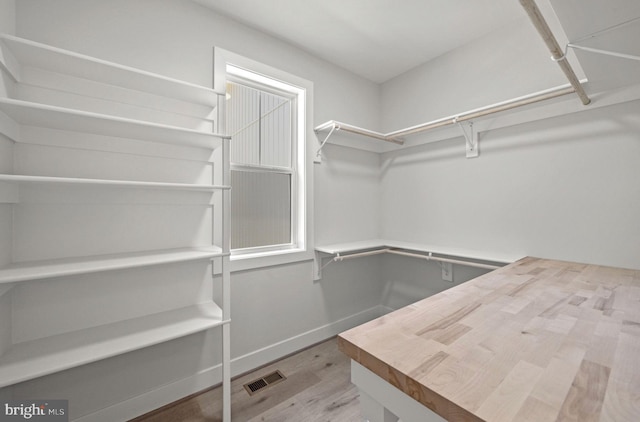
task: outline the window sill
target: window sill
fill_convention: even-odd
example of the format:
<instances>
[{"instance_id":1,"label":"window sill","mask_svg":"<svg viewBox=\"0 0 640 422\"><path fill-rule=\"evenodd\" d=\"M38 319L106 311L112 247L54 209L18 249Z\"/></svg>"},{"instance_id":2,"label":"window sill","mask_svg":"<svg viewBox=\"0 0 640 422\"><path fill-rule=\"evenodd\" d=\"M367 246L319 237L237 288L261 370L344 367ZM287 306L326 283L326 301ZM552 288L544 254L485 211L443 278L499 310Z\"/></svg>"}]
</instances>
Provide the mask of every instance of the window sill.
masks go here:
<instances>
[{"instance_id":1,"label":"window sill","mask_svg":"<svg viewBox=\"0 0 640 422\"><path fill-rule=\"evenodd\" d=\"M231 272L257 269L271 266L288 264L303 261L312 260L314 256L313 250L297 249L290 249L286 250L281 250L243 255L231 255L230 260Z\"/></svg>"}]
</instances>

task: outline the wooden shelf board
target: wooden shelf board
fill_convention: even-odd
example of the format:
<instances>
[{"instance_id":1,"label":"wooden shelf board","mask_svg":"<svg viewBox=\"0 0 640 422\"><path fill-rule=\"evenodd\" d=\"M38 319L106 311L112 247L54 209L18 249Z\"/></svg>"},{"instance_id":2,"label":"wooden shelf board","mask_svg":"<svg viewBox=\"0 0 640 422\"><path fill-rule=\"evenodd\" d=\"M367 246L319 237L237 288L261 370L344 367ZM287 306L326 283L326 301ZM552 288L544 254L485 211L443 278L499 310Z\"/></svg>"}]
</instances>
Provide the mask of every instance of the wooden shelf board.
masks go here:
<instances>
[{"instance_id":1,"label":"wooden shelf board","mask_svg":"<svg viewBox=\"0 0 640 422\"><path fill-rule=\"evenodd\" d=\"M0 110L20 124L54 129L88 133L142 140L161 143L176 144L214 149L220 146L222 138L227 138L227 136L213 133L148 122L89 112L30 102L6 98L0 98ZM13 141L20 142L20 138Z\"/></svg>"},{"instance_id":2,"label":"wooden shelf board","mask_svg":"<svg viewBox=\"0 0 640 422\"><path fill-rule=\"evenodd\" d=\"M332 244L328 245L316 246L315 250L320 252L329 254L346 253L355 252L370 249L378 249L386 247L386 240L380 239L368 239L370 240L365 240Z\"/></svg>"},{"instance_id":3,"label":"wooden shelf board","mask_svg":"<svg viewBox=\"0 0 640 422\"><path fill-rule=\"evenodd\" d=\"M215 185L172 183L135 181L80 178L53 177L45 176L37 176L0 174L0 182L6 182L23 184L49 184L72 185L104 186L141 188L162 189L212 192L218 190L230 189L230 186Z\"/></svg>"},{"instance_id":4,"label":"wooden shelf board","mask_svg":"<svg viewBox=\"0 0 640 422\"><path fill-rule=\"evenodd\" d=\"M2 45L9 50L18 63L55 72L93 80L107 84L118 86L134 90L205 105L216 106L219 93L210 88L171 78L161 75L110 62L92 57L9 35L3 34L0 38ZM21 75L12 74L14 79L19 80Z\"/></svg>"},{"instance_id":5,"label":"wooden shelf board","mask_svg":"<svg viewBox=\"0 0 640 422\"><path fill-rule=\"evenodd\" d=\"M420 244L408 242L384 239L371 239L367 240L324 245L315 247L315 251L334 255L339 253L341 254L352 253L360 251L385 248L394 248L417 252L421 252L425 253L430 252L435 254L459 257L483 261L488 261L498 263L512 263L523 257L523 255L509 255L501 253L479 251L461 248L424 244Z\"/></svg>"},{"instance_id":6,"label":"wooden shelf board","mask_svg":"<svg viewBox=\"0 0 640 422\"><path fill-rule=\"evenodd\" d=\"M223 324L222 311L215 303L211 302L140 317L21 343L14 345L0 357L0 388L75 367L105 359L196 333Z\"/></svg>"},{"instance_id":7,"label":"wooden shelf board","mask_svg":"<svg viewBox=\"0 0 640 422\"><path fill-rule=\"evenodd\" d=\"M210 247L173 249L134 253L104 255L76 258L23 262L10 264L0 268L0 283L7 283L74 275L157 265L218 257L227 255L218 247L212 246Z\"/></svg>"}]
</instances>

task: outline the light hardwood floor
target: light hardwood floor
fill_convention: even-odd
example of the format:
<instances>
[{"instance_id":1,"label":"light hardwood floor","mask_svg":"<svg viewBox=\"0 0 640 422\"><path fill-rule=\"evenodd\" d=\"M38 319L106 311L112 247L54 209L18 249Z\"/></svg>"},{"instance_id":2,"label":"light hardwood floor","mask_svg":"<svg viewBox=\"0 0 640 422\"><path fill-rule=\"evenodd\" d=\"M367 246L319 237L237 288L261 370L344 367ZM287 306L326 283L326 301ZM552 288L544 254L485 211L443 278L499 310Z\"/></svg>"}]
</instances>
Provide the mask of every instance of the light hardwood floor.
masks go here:
<instances>
[{"instance_id":1,"label":"light hardwood floor","mask_svg":"<svg viewBox=\"0 0 640 422\"><path fill-rule=\"evenodd\" d=\"M350 367L349 358L338 350L335 337L284 359L232 380L232 421L237 422L279 421L296 422L361 422L358 390L350 383ZM137 418L131 422L221 422L221 391L219 387L181 400ZM288 379L267 387L251 396L243 388L244 384L273 372L279 369Z\"/></svg>"}]
</instances>

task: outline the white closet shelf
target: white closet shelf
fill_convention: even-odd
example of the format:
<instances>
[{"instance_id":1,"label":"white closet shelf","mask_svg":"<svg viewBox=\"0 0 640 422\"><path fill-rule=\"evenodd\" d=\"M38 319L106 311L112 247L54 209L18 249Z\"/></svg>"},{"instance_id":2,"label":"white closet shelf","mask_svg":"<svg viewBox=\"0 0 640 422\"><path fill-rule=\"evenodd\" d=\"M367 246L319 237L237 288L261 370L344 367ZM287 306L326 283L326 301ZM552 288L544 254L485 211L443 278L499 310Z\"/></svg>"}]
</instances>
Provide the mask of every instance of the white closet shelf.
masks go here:
<instances>
[{"instance_id":1,"label":"white closet shelf","mask_svg":"<svg viewBox=\"0 0 640 422\"><path fill-rule=\"evenodd\" d=\"M200 304L80 330L15 344L0 357L0 388L10 385L119 355L206 330L226 323L222 317L222 310L213 302Z\"/></svg>"},{"instance_id":2,"label":"white closet shelf","mask_svg":"<svg viewBox=\"0 0 640 422\"><path fill-rule=\"evenodd\" d=\"M106 84L205 105L216 106L219 93L210 88L186 82L149 72L110 62L32 41L5 34L0 34L0 46L2 53L4 67L17 82L21 81L20 67L25 65L47 70L54 72L92 80Z\"/></svg>"},{"instance_id":3,"label":"white closet shelf","mask_svg":"<svg viewBox=\"0 0 640 422\"><path fill-rule=\"evenodd\" d=\"M0 284L56 277L91 273L181 262L227 256L220 248L215 246L207 247L171 249L143 252L101 255L77 258L71 258L13 263L0 268Z\"/></svg>"},{"instance_id":4,"label":"white closet shelf","mask_svg":"<svg viewBox=\"0 0 640 422\"><path fill-rule=\"evenodd\" d=\"M366 240L318 246L314 249L319 252L333 255L351 253L368 250L385 249L383 248L400 249L415 252L428 253L465 258L475 260L509 264L521 259L524 255L509 255L492 252L487 252L467 249L425 244L420 244L408 242L384 239L372 239Z\"/></svg>"},{"instance_id":5,"label":"white closet shelf","mask_svg":"<svg viewBox=\"0 0 640 422\"><path fill-rule=\"evenodd\" d=\"M38 184L69 185L102 186L111 187L157 189L212 192L218 190L230 189L230 186L215 185L197 184L172 183L117 180L82 178L75 178L21 175L0 174L0 182L5 182L21 184Z\"/></svg>"},{"instance_id":6,"label":"white closet shelf","mask_svg":"<svg viewBox=\"0 0 640 422\"><path fill-rule=\"evenodd\" d=\"M322 141L319 152L326 142L381 153L396 150L400 148L417 146L422 144L460 137L468 138L467 144L479 131L487 131L566 114L586 110L582 104L576 104L573 98L569 99L561 98L576 92L575 88L570 84L566 84L548 89L484 106L390 132L382 133L333 120L324 123L315 127L315 132L329 131L327 137ZM337 131L349 132L387 142L363 142L357 138L348 142L331 136ZM461 123L474 123L474 129L464 128ZM412 140L406 138L418 134L423 135ZM598 107L606 105L601 101L596 103ZM466 131L470 131L472 135L465 135ZM622 99L612 100L614 104ZM435 129L439 130L430 133L426 133ZM542 106L538 105L542 102L546 103ZM472 147L477 151L477 145ZM586 79L579 82L585 83ZM492 115L491 119L485 118ZM403 145L391 145L397 143Z\"/></svg>"},{"instance_id":7,"label":"white closet shelf","mask_svg":"<svg viewBox=\"0 0 640 422\"><path fill-rule=\"evenodd\" d=\"M0 110L21 125L36 126L60 130L90 133L109 136L135 139L161 143L176 144L213 149L221 146L221 139L229 138L228 136L214 133L136 120L101 114L6 98L0 98ZM12 139L17 142L21 142L21 139Z\"/></svg>"}]
</instances>

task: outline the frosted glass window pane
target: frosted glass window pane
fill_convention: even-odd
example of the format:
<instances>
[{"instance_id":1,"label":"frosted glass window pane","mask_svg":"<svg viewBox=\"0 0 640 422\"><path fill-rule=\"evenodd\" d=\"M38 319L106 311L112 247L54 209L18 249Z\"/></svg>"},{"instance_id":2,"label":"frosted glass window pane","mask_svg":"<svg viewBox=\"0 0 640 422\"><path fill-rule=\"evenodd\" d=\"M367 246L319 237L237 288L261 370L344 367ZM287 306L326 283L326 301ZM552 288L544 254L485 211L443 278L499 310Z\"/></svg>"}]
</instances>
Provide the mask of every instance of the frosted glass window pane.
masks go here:
<instances>
[{"instance_id":1,"label":"frosted glass window pane","mask_svg":"<svg viewBox=\"0 0 640 422\"><path fill-rule=\"evenodd\" d=\"M260 128L259 124L260 108L260 92L254 89L233 83L227 83L227 117L226 119L227 131L232 137L230 153L232 162L252 165L256 165L260 164Z\"/></svg>"},{"instance_id":2,"label":"frosted glass window pane","mask_svg":"<svg viewBox=\"0 0 640 422\"><path fill-rule=\"evenodd\" d=\"M238 164L290 168L292 164L292 102L289 98L253 88L232 82L227 82L227 132L232 135L231 150L231 162Z\"/></svg>"},{"instance_id":3,"label":"frosted glass window pane","mask_svg":"<svg viewBox=\"0 0 640 422\"><path fill-rule=\"evenodd\" d=\"M231 178L232 191L231 196L231 248L236 249L265 246L287 244L291 243L291 174L254 171L231 171Z\"/></svg>"},{"instance_id":4,"label":"frosted glass window pane","mask_svg":"<svg viewBox=\"0 0 640 422\"><path fill-rule=\"evenodd\" d=\"M262 105L262 119L260 127L261 147L261 165L284 167L290 168L292 152L291 147L291 137L292 133L291 122L291 101L283 97L267 93L262 93L261 97Z\"/></svg>"}]
</instances>

